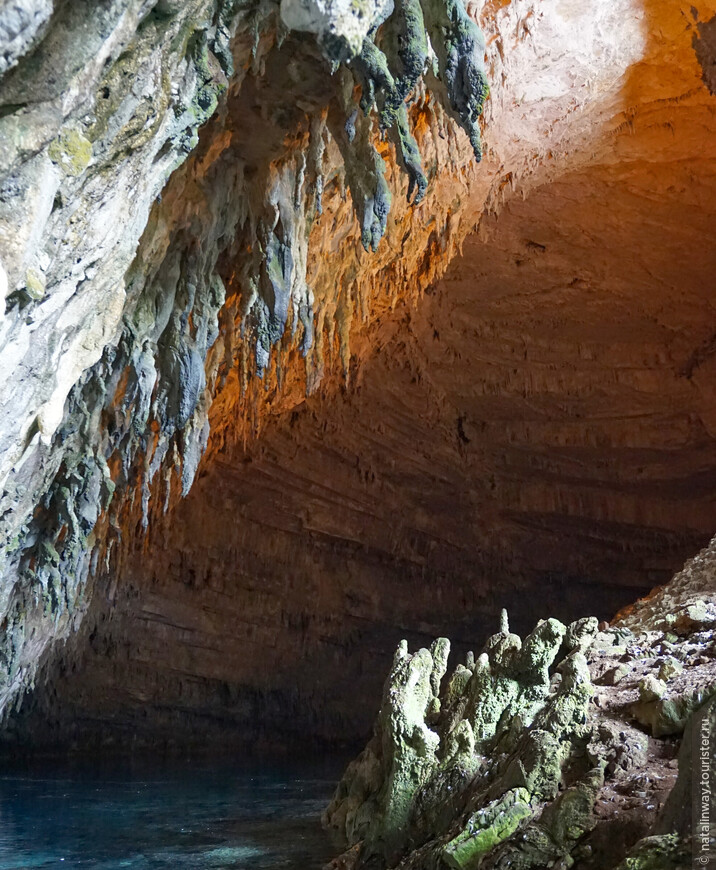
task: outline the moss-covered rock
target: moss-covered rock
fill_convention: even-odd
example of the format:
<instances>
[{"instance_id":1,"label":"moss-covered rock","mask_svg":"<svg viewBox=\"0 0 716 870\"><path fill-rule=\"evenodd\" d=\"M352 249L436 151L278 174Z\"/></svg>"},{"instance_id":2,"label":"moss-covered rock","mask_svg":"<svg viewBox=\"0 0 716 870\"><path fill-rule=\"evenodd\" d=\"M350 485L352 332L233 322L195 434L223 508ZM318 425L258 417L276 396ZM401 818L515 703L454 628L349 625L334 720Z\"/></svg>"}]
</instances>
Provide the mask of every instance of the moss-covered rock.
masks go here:
<instances>
[{"instance_id":1,"label":"moss-covered rock","mask_svg":"<svg viewBox=\"0 0 716 870\"><path fill-rule=\"evenodd\" d=\"M716 680L699 686L678 688L661 696L642 699L632 705L631 710L637 721L649 728L654 737L661 737L682 734L692 713L708 700L716 695Z\"/></svg>"},{"instance_id":2,"label":"moss-covered rock","mask_svg":"<svg viewBox=\"0 0 716 870\"><path fill-rule=\"evenodd\" d=\"M45 296L46 289L44 276L36 269L31 267L27 270L25 278L25 289L30 298L34 301L39 301Z\"/></svg>"},{"instance_id":3,"label":"moss-covered rock","mask_svg":"<svg viewBox=\"0 0 716 870\"><path fill-rule=\"evenodd\" d=\"M443 861L450 867L460 870L473 870L479 866L483 857L515 832L522 822L533 814L530 792L523 788L516 788L507 792L501 797L475 813L470 817L464 830L446 845L442 853Z\"/></svg>"},{"instance_id":4,"label":"moss-covered rock","mask_svg":"<svg viewBox=\"0 0 716 870\"><path fill-rule=\"evenodd\" d=\"M471 870L489 859L523 830L533 831L536 842L546 840L538 854L552 858L567 854L586 829L605 761L601 754L592 773L585 774L552 805L552 815L541 813L544 806L556 798L576 747L585 746L587 713L592 691L586 659L580 649L582 636L593 637L592 626L571 626L570 654L560 663L561 681L553 690L550 672L569 629L557 620L542 620L524 642L510 631L505 613L498 633L489 638L477 660L458 666L441 691L441 682L447 667L448 643L440 639L428 650L409 655L405 644L399 648L386 686L375 738L355 765L349 767L324 821L344 831L351 845L362 839L360 862L382 858L382 866L391 866L411 848L451 867ZM368 769L383 776L381 788L364 789ZM361 817L360 832L348 822L348 815ZM363 806L356 807L355 796L364 795ZM528 853L514 847L523 858Z\"/></svg>"},{"instance_id":5,"label":"moss-covered rock","mask_svg":"<svg viewBox=\"0 0 716 870\"><path fill-rule=\"evenodd\" d=\"M92 144L78 128L72 127L66 129L49 145L48 154L50 158L67 176L78 177L85 171L92 158Z\"/></svg>"},{"instance_id":6,"label":"moss-covered rock","mask_svg":"<svg viewBox=\"0 0 716 870\"><path fill-rule=\"evenodd\" d=\"M680 870L691 866L691 851L687 844L676 834L663 834L643 838L614 870Z\"/></svg>"}]
</instances>

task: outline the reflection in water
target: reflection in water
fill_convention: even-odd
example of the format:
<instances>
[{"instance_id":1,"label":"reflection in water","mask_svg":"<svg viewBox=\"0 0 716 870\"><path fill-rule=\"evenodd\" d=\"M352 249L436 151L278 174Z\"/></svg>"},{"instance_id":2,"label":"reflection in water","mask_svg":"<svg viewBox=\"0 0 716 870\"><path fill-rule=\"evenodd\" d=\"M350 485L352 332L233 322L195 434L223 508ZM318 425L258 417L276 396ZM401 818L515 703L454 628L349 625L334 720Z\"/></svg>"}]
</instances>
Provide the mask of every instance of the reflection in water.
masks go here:
<instances>
[{"instance_id":1,"label":"reflection in water","mask_svg":"<svg viewBox=\"0 0 716 870\"><path fill-rule=\"evenodd\" d=\"M326 805L342 766L341 760L252 765L216 761L148 763L137 760L96 767L49 767L0 776L0 869L86 867L100 870L166 868L194 870L230 868L317 870L335 851L320 826L320 813Z\"/></svg>"}]
</instances>

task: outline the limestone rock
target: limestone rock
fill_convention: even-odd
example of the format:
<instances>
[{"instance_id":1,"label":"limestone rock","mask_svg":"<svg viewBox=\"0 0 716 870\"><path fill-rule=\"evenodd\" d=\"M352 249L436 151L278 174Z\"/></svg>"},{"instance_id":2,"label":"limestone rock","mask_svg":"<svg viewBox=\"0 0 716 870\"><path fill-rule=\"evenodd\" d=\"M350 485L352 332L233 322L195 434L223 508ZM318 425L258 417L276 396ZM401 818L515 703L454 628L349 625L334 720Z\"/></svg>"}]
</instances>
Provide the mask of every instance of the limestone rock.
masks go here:
<instances>
[{"instance_id":1,"label":"limestone rock","mask_svg":"<svg viewBox=\"0 0 716 870\"><path fill-rule=\"evenodd\" d=\"M340 0L282 0L280 7L281 19L288 29L313 33L330 50L334 50L339 58L342 52L346 57L354 57L360 53L364 38L387 18L393 7L392 2L375 2L371 0L361 5Z\"/></svg>"},{"instance_id":2,"label":"limestone rock","mask_svg":"<svg viewBox=\"0 0 716 870\"><path fill-rule=\"evenodd\" d=\"M473 160L483 87L480 38L458 5L401 2L356 57L334 69L312 33L287 32L275 4L136 2L9 3L24 16L4 25L10 63L2 79L2 281L0 462L9 473L1 492L2 695L7 739L61 741L144 740L260 739L257 722L271 734L348 740L366 732L379 695L376 656L397 642L392 625L419 626L423 636L487 634L498 589L521 635L534 624L536 602L563 622L593 610L605 617L667 576L713 532L713 501L708 482L715 455L710 340L712 330L713 96L701 79L709 66L709 4L505 2L485 6L486 65L493 93L485 108L480 169ZM450 783L468 780L470 734L456 705L449 743ZM705 639L687 650L667 626L688 667L708 667ZM629 647L637 641L608 630L595 644ZM602 692L605 710L617 694L636 691L627 677L618 693ZM479 4L468 3L464 13L476 25Z\"/></svg>"},{"instance_id":3,"label":"limestone rock","mask_svg":"<svg viewBox=\"0 0 716 870\"><path fill-rule=\"evenodd\" d=\"M54 4L52 0L14 0L5 4L0 12L0 76L18 62L38 38L47 24L53 11Z\"/></svg>"},{"instance_id":4,"label":"limestone rock","mask_svg":"<svg viewBox=\"0 0 716 870\"><path fill-rule=\"evenodd\" d=\"M436 665L426 649L411 657L400 647L384 696L404 705L403 715L385 716L385 700L375 731L380 734L392 720L394 732L422 734L431 697L440 694L442 703L431 724L429 754L401 753L406 766L372 768L384 783L372 785L371 795L390 794L393 782L403 783L400 813L388 817L363 787L351 788L349 780L360 781L352 764L338 789L326 821L342 832L350 847L345 856L357 867L433 870L441 866L467 870L506 868L578 867L620 870L681 867L690 847L694 743L713 727L715 662L691 658L687 651L699 642L691 629L667 641L678 656L661 662L643 651L662 648L665 635L654 628L655 614L651 608L638 619L630 616L628 631L616 624L604 638L593 620L578 620L566 626L554 619L541 621L524 640L511 632L504 610L498 633L490 637L471 668L459 664L445 685L429 681ZM696 590L713 600L712 572L699 584L682 585L680 576L657 594L672 604L673 612L696 614L686 602ZM599 704L593 703L592 672L609 676L623 657L630 659L620 680L602 678ZM363 819L360 832L345 822L345 807ZM673 739L683 734L676 777ZM394 848L383 850L368 847L377 837ZM699 626L708 606L697 605ZM656 667L668 677L668 684L655 676ZM414 690L405 695L406 673ZM364 760L376 741L375 737L360 759ZM395 757L392 741L382 742ZM443 655L437 673L446 673ZM355 799L358 794L367 796L359 807ZM614 640L626 641L628 653Z\"/></svg>"},{"instance_id":5,"label":"limestone rock","mask_svg":"<svg viewBox=\"0 0 716 870\"><path fill-rule=\"evenodd\" d=\"M676 659L669 656L660 666L658 676L660 680L666 682L683 671L683 664Z\"/></svg>"},{"instance_id":6,"label":"limestone rock","mask_svg":"<svg viewBox=\"0 0 716 870\"><path fill-rule=\"evenodd\" d=\"M386 687L374 739L356 766L350 766L323 821L343 831L352 847L361 841L360 862L380 854L385 866L393 866L410 845L433 841L432 849L451 867L474 868L557 795L564 768L569 767L572 742L587 737L587 710L592 694L588 665L576 641L569 646L576 647L559 665L563 677L557 690L550 694L549 671L568 631L578 636L580 625L566 627L554 619L542 621L524 641L510 632L504 613L500 632L489 639L466 680L459 669L443 692L446 702L435 719L435 731L428 729L424 721L440 688L448 647L444 640L410 657L404 644L399 647ZM594 799L588 777L558 801L544 828L535 828L537 841L547 837L552 846L540 846L542 857L566 854L582 833ZM368 795L362 807L356 807L353 795L366 791L355 786L370 750L381 734L383 783L376 798ZM454 827L454 814L471 813L444 845L438 839ZM347 820L348 814L360 815L366 825L358 831Z\"/></svg>"},{"instance_id":7,"label":"limestone rock","mask_svg":"<svg viewBox=\"0 0 716 870\"><path fill-rule=\"evenodd\" d=\"M654 697L652 692L646 692L650 696L633 705L632 711L636 719L649 728L655 737L662 737L668 735L681 735L692 713L710 698L716 694L716 682L701 686L677 688L669 691L666 695Z\"/></svg>"},{"instance_id":8,"label":"limestone rock","mask_svg":"<svg viewBox=\"0 0 716 870\"><path fill-rule=\"evenodd\" d=\"M662 698L666 691L666 684L661 680L656 678L652 675L648 675L639 685L639 696L641 702L646 703L656 701Z\"/></svg>"},{"instance_id":9,"label":"limestone rock","mask_svg":"<svg viewBox=\"0 0 716 870\"><path fill-rule=\"evenodd\" d=\"M5 5L0 13L0 248L4 310L0 319L1 426L0 430L0 608L13 624L0 653L6 665L0 678L0 719L32 683L40 657L80 625L100 565L109 565L122 514L126 523L146 531L151 499L163 488L163 506L169 508L172 487L187 495L209 439L211 400L228 378L263 376L280 341L296 342L304 359L314 345L314 294L307 280L309 236L323 205L324 178L350 189L365 248L375 250L386 232L392 194L384 177L392 158L375 144L388 131L402 149L400 163L425 195L426 183L405 100L424 100L432 87L442 124L452 115L476 143L487 90L482 32L460 2L431 3L425 19L420 6L394 9L394 4L282 3L280 22L274 5L217 0L122 0L109 4L16 2ZM273 116L273 142L246 138L244 94L260 83L269 95L261 124ZM439 60L428 83L424 60L410 61L414 47L426 43L428 29ZM375 29L395 12L392 37L383 39ZM95 468L109 469L107 486L95 487ZM83 517L94 516L95 528L74 519L95 494ZM240 249L243 265L224 269ZM359 72L357 54L374 62ZM360 118L354 90L363 87ZM320 325L333 331L340 315ZM138 506L139 524L127 517ZM122 498L108 515L116 491ZM308 40L287 27L313 34Z\"/></svg>"}]
</instances>

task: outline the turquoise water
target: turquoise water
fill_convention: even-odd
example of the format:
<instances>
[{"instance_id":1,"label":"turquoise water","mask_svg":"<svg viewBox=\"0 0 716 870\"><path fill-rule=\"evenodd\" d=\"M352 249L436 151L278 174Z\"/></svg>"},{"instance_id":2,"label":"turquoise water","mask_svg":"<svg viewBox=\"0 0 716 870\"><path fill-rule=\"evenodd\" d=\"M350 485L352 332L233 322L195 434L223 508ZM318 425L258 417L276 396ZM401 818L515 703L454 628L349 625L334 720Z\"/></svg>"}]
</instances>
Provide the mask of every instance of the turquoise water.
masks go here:
<instances>
[{"instance_id":1,"label":"turquoise water","mask_svg":"<svg viewBox=\"0 0 716 870\"><path fill-rule=\"evenodd\" d=\"M108 766L54 769L47 767L29 772L0 775L0 870L19 870L23 868L77 868L155 870L221 870L225 868L250 868L254 870L317 870L337 852L320 826L320 813L330 798L342 764L330 761L271 764L244 764L221 762L175 762L145 764L137 760Z\"/></svg>"}]
</instances>

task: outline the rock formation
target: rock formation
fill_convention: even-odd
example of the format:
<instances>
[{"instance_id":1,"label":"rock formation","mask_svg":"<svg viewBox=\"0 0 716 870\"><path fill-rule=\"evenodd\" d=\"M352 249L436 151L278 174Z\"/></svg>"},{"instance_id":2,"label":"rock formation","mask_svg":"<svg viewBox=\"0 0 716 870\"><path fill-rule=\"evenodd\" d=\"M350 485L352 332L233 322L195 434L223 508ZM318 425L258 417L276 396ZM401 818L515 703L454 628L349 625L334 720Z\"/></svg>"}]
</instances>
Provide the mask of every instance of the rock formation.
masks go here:
<instances>
[{"instance_id":1,"label":"rock formation","mask_svg":"<svg viewBox=\"0 0 716 870\"><path fill-rule=\"evenodd\" d=\"M524 641L510 632L505 610L499 632L488 639L477 658L471 652L443 683L449 642L444 638L410 656L404 642L400 644L387 680L373 737L363 753L348 767L323 821L343 834L350 849L329 866L336 868L500 868L675 868L690 865L694 836L690 782L696 768L692 742L704 719L716 725L716 539L664 588L632 607L611 625L586 617L566 626L554 619L542 620ZM678 760L675 739L684 735ZM716 759L710 758L713 776Z\"/></svg>"},{"instance_id":2,"label":"rock formation","mask_svg":"<svg viewBox=\"0 0 716 870\"><path fill-rule=\"evenodd\" d=\"M0 13L0 31L4 36L2 98L2 269L5 304L0 330L6 425L0 435L3 574L1 608L5 622L0 706L4 711L33 680L39 655L82 614L98 564L109 557L108 528L116 527L119 505L107 512L118 487L125 507L139 498L146 528L150 491L160 468L167 482L175 472L186 495L208 438L208 409L217 379L226 380L241 355L241 378L264 374L283 335L306 356L313 344L315 292L306 282L307 248L312 224L322 212L325 181L351 195L364 249L374 251L387 228L391 195L375 136L391 137L408 178L408 198L423 199L427 185L406 102L422 106L435 132L452 115L465 129L476 158L482 157L478 122L487 93L483 36L460 2L380 4L259 4L203 0L191 3L126 1L117 3L12 3ZM191 164L176 172L199 143L198 128L214 115L214 127ZM226 314L225 341L217 345L221 306ZM274 94L256 104L255 88ZM245 128L252 111L258 125ZM291 36L291 28L314 36Z\"/></svg>"},{"instance_id":3,"label":"rock formation","mask_svg":"<svg viewBox=\"0 0 716 870\"><path fill-rule=\"evenodd\" d=\"M464 654L505 602L521 635L550 614L566 625L592 609L603 618L668 577L716 528L713 363L714 183L713 2L567 2L281 3L17 0L0 11L0 277L7 303L0 319L0 619L0 700L3 740L70 744L275 739L354 740L369 728L384 656L403 634L415 645L448 632ZM681 713L646 695L643 715L663 724Z\"/></svg>"}]
</instances>

